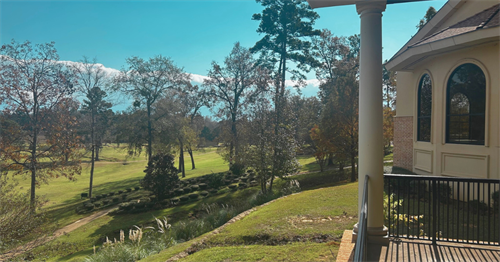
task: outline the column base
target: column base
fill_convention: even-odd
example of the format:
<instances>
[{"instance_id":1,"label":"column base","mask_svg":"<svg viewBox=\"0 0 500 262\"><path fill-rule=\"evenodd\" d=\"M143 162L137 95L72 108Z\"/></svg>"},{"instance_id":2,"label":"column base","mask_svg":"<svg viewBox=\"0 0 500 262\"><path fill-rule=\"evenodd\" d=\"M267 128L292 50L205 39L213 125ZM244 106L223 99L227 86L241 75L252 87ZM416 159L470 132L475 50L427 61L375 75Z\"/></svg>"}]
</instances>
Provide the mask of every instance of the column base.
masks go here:
<instances>
[{"instance_id":1,"label":"column base","mask_svg":"<svg viewBox=\"0 0 500 262\"><path fill-rule=\"evenodd\" d=\"M388 229L385 225L381 227L368 227L367 230L367 235L368 233L367 239L368 243L377 244L386 246L389 244L389 240ZM353 232L352 241L353 243L356 242L358 234L358 223L356 223L353 228Z\"/></svg>"}]
</instances>

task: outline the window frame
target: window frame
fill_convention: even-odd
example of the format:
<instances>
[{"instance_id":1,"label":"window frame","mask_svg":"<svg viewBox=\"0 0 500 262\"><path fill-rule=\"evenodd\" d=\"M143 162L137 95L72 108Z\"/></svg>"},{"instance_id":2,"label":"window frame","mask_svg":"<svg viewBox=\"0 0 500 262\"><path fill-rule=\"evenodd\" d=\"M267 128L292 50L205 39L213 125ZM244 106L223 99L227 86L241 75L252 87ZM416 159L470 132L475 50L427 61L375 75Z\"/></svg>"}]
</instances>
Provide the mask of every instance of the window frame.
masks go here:
<instances>
[{"instance_id":1,"label":"window frame","mask_svg":"<svg viewBox=\"0 0 500 262\"><path fill-rule=\"evenodd\" d=\"M445 80L444 97L444 117L443 144L463 145L467 145L488 146L489 114L489 75L484 66L480 63L474 60L466 59L455 65L449 72ZM484 109L482 113L471 113L470 108L468 114L451 114L451 104L450 83L452 78L459 68L468 64L470 64L477 67L482 73L484 77ZM470 118L474 116L482 116L484 119L483 140L465 141L454 141L450 142L450 127L451 117L468 117L469 137L470 139L470 129L472 121ZM471 98L462 92L458 92L453 95L460 93L466 96L470 107L472 103Z\"/></svg>"}]
</instances>

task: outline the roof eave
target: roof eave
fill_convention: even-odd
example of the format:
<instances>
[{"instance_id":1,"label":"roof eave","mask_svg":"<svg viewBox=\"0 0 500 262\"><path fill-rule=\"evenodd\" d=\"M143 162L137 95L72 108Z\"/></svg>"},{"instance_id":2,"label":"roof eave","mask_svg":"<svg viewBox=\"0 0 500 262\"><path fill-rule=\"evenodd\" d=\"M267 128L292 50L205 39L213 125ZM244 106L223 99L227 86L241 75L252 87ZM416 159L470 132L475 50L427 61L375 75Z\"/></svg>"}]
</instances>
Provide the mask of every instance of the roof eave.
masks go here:
<instances>
[{"instance_id":1,"label":"roof eave","mask_svg":"<svg viewBox=\"0 0 500 262\"><path fill-rule=\"evenodd\" d=\"M413 69L417 65L426 59L433 56L474 46L499 41L500 33L499 27L493 27L491 28L483 29L467 33L421 45L409 48L399 55L393 58L385 65L388 71L408 71Z\"/></svg>"},{"instance_id":2,"label":"roof eave","mask_svg":"<svg viewBox=\"0 0 500 262\"><path fill-rule=\"evenodd\" d=\"M409 50L408 47L415 43L436 32L439 27L452 15L456 12L457 9L466 2L463 0L449 0L435 15L429 22L425 24L425 26L421 29L392 57L386 65L387 69L389 64L394 64L392 60L401 60L396 58L400 56L405 52Z\"/></svg>"}]
</instances>

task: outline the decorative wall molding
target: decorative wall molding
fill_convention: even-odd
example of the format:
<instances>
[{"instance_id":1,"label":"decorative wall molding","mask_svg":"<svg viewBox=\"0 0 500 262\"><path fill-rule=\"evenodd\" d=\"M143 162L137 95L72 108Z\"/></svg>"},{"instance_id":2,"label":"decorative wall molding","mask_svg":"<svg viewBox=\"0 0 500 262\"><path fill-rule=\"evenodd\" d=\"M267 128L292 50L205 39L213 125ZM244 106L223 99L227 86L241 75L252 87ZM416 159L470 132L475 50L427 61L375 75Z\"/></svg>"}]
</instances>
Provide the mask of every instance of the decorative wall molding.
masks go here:
<instances>
[{"instance_id":1,"label":"decorative wall molding","mask_svg":"<svg viewBox=\"0 0 500 262\"><path fill-rule=\"evenodd\" d=\"M446 176L464 177L477 178L489 178L489 155L479 155L465 154L449 153L443 152L441 155L441 175Z\"/></svg>"},{"instance_id":2,"label":"decorative wall molding","mask_svg":"<svg viewBox=\"0 0 500 262\"><path fill-rule=\"evenodd\" d=\"M433 173L433 152L432 150L414 149L414 168L423 171L430 173Z\"/></svg>"}]
</instances>

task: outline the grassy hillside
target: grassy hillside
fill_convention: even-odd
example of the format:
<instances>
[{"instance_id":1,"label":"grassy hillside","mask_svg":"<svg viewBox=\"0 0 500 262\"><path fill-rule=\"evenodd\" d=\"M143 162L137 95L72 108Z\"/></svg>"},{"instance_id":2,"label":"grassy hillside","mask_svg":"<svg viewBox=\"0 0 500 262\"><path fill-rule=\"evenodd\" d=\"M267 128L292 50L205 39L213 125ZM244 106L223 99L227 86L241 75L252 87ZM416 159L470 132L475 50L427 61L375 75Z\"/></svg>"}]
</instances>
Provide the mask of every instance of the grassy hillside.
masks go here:
<instances>
[{"instance_id":1,"label":"grassy hillside","mask_svg":"<svg viewBox=\"0 0 500 262\"><path fill-rule=\"evenodd\" d=\"M209 235L202 245L192 245L196 239L187 243L167 249L157 255L141 260L150 262L157 261L164 261L190 247L190 251L194 253L178 261L334 261L338 251L340 239L344 230L351 229L357 220L357 182L343 185L306 191L280 199L268 205L260 207L242 219L224 228L219 234Z\"/></svg>"}]
</instances>

